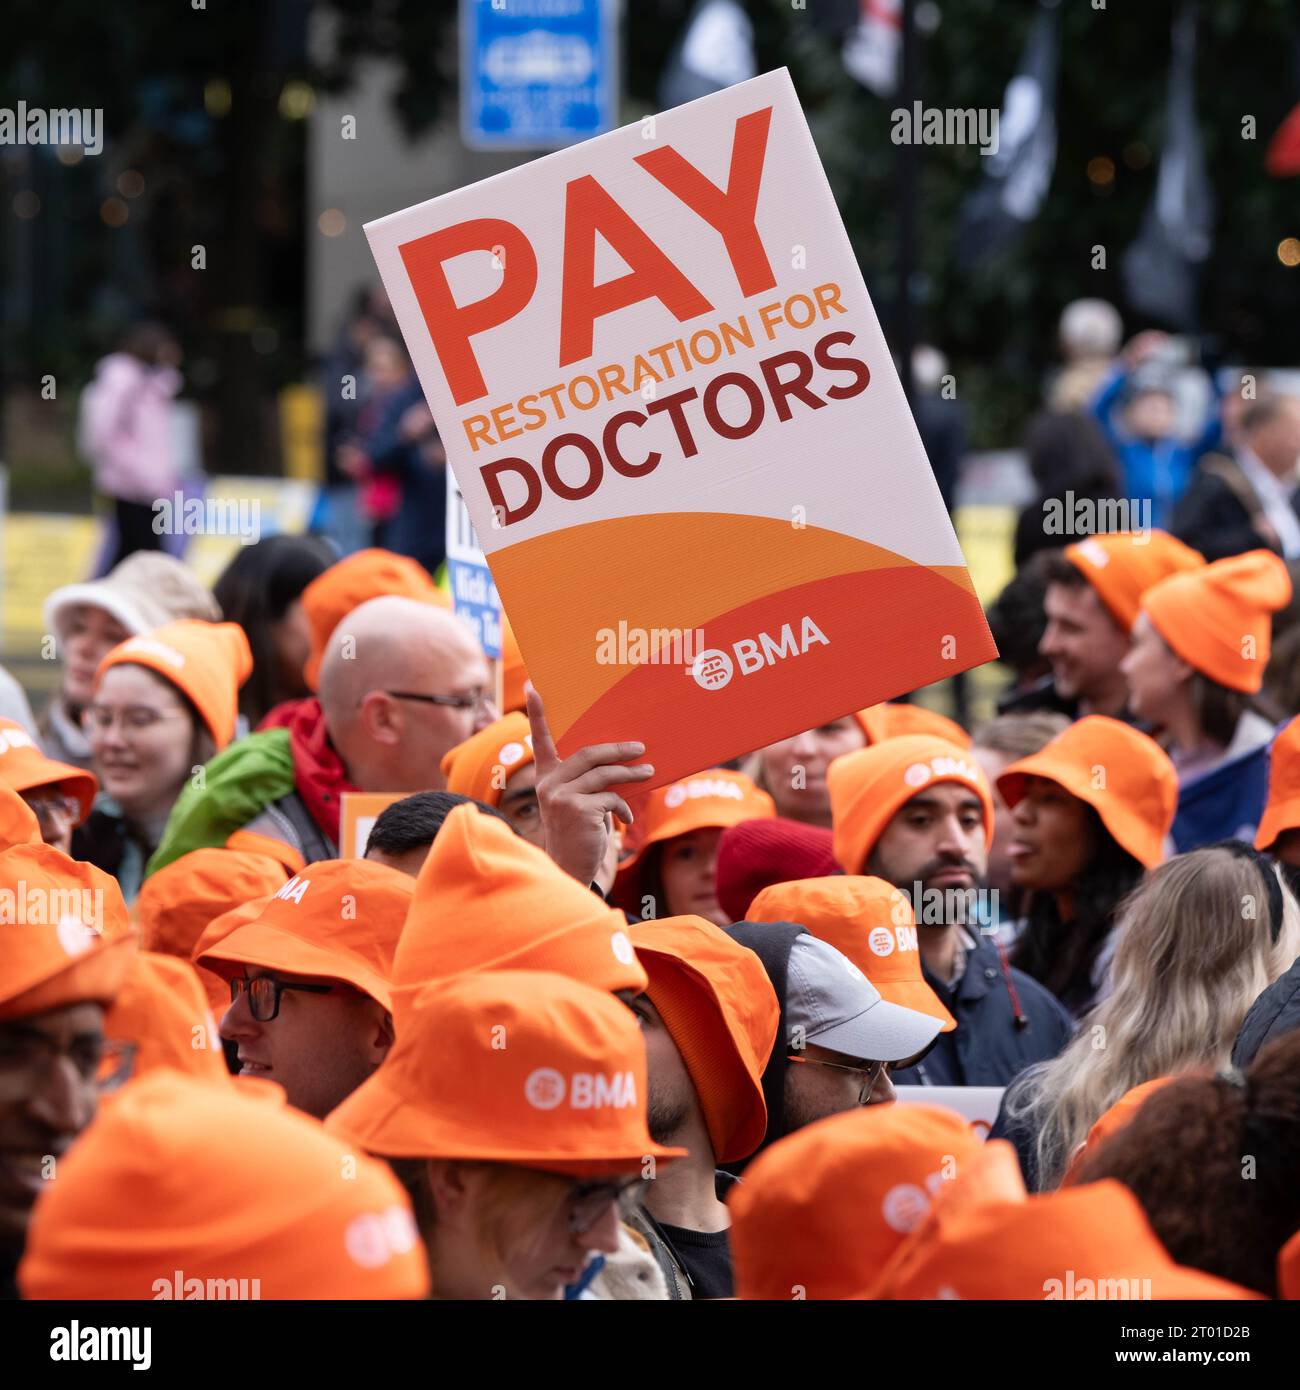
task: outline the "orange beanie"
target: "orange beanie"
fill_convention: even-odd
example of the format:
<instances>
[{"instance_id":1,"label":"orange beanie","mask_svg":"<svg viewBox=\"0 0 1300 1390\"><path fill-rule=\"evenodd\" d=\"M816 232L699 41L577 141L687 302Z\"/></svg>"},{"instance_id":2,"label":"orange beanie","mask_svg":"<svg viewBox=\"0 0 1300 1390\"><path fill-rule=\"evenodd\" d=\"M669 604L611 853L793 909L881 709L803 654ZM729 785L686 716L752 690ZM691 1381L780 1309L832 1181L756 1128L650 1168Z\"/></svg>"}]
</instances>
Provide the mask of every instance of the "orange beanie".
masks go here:
<instances>
[{"instance_id":1,"label":"orange beanie","mask_svg":"<svg viewBox=\"0 0 1300 1390\"><path fill-rule=\"evenodd\" d=\"M716 768L658 788L647 794L626 837L629 853L619 866L609 899L633 914L640 912L646 854L651 847L699 829L728 827L747 820L775 817L775 802L745 774Z\"/></svg>"},{"instance_id":2,"label":"orange beanie","mask_svg":"<svg viewBox=\"0 0 1300 1390\"><path fill-rule=\"evenodd\" d=\"M127 978L137 943L117 881L91 864L72 859L44 843L14 845L0 855L0 882L12 899L9 911L0 914L0 1021L27 1017L86 1000L110 1004Z\"/></svg>"},{"instance_id":3,"label":"orange beanie","mask_svg":"<svg viewBox=\"0 0 1300 1390\"><path fill-rule=\"evenodd\" d=\"M856 712L853 716L862 729L868 745L904 735L926 735L944 739L962 748L971 747L971 735L953 720L919 705L899 702L878 704Z\"/></svg>"},{"instance_id":4,"label":"orange beanie","mask_svg":"<svg viewBox=\"0 0 1300 1390\"><path fill-rule=\"evenodd\" d=\"M847 1299L874 1281L905 1237L924 1219L936 1191L960 1174L983 1147L966 1120L951 1111L923 1104L895 1104L864 1107L841 1113L790 1134L764 1151L749 1167L727 1201L732 1215L731 1244L737 1296L745 1300Z\"/></svg>"},{"instance_id":5,"label":"orange beanie","mask_svg":"<svg viewBox=\"0 0 1300 1390\"><path fill-rule=\"evenodd\" d=\"M225 1085L231 1081L207 998L193 966L175 957L141 950L136 954L130 975L104 1019L105 1038L133 1044L137 1050L131 1075L134 1079L163 1066Z\"/></svg>"},{"instance_id":6,"label":"orange beanie","mask_svg":"<svg viewBox=\"0 0 1300 1390\"><path fill-rule=\"evenodd\" d=\"M1268 851L1285 831L1300 827L1300 716L1288 722L1271 744L1267 800L1255 838L1255 847L1262 851Z\"/></svg>"},{"instance_id":7,"label":"orange beanie","mask_svg":"<svg viewBox=\"0 0 1300 1390\"><path fill-rule=\"evenodd\" d=\"M719 1163L743 1160L758 1148L766 1134L767 1112L761 1081L778 1031L780 1008L771 982L759 956L701 917L680 916L632 924L631 938L649 979L646 991L678 1050L698 1097L715 1158Z\"/></svg>"},{"instance_id":8,"label":"orange beanie","mask_svg":"<svg viewBox=\"0 0 1300 1390\"><path fill-rule=\"evenodd\" d=\"M310 1300L422 1298L429 1289L427 1262L407 1197L386 1165L357 1154L326 1132L318 1122L286 1106L277 1087L251 1093L241 1086L212 1084L162 1068L130 1084L98 1117L59 1166L58 1179L36 1205L18 1279L23 1298L34 1299L252 1298Z\"/></svg>"},{"instance_id":9,"label":"orange beanie","mask_svg":"<svg viewBox=\"0 0 1300 1390\"><path fill-rule=\"evenodd\" d=\"M529 721L525 715L516 711L505 715L444 754L440 765L448 791L471 797L494 807L499 805L506 782L514 773L534 762Z\"/></svg>"},{"instance_id":10,"label":"orange beanie","mask_svg":"<svg viewBox=\"0 0 1300 1390\"><path fill-rule=\"evenodd\" d=\"M1251 694L1260 692L1271 648L1271 615L1285 607L1293 597L1290 575L1282 559L1268 550L1256 550L1168 577L1149 590L1142 598L1142 609L1170 648L1199 672L1228 689Z\"/></svg>"},{"instance_id":11,"label":"orange beanie","mask_svg":"<svg viewBox=\"0 0 1300 1390\"><path fill-rule=\"evenodd\" d=\"M794 922L835 947L865 974L886 1001L924 1013L942 1022L941 1032L953 1032L958 1024L923 976L913 907L906 895L887 881L873 876L839 875L774 884L762 890L750 905L746 920L757 922Z\"/></svg>"},{"instance_id":12,"label":"orange beanie","mask_svg":"<svg viewBox=\"0 0 1300 1390\"><path fill-rule=\"evenodd\" d=\"M565 873L542 851L516 835L507 823L467 803L454 807L444 821L416 880L413 899L393 962L394 1002L398 1005L427 982L472 971L528 968L563 973L607 992L643 991L647 980L628 935L625 917L585 886Z\"/></svg>"},{"instance_id":13,"label":"orange beanie","mask_svg":"<svg viewBox=\"0 0 1300 1390\"><path fill-rule=\"evenodd\" d=\"M1092 807L1116 842L1149 870L1164 858L1164 842L1174 821L1178 797L1177 775L1169 758L1153 739L1120 721L1103 716L1087 716L1073 723L1037 753L1008 765L996 780L1007 806L1014 808L1023 797L1026 777L1036 776L1048 779Z\"/></svg>"},{"instance_id":14,"label":"orange beanie","mask_svg":"<svg viewBox=\"0 0 1300 1390\"><path fill-rule=\"evenodd\" d=\"M870 853L896 813L923 788L942 782L956 782L969 788L979 798L983 812L987 846L992 843L994 812L989 786L982 770L967 750L945 740L923 735L898 736L835 759L830 765L826 776L831 801L835 857L847 874L862 874Z\"/></svg>"},{"instance_id":15,"label":"orange beanie","mask_svg":"<svg viewBox=\"0 0 1300 1390\"><path fill-rule=\"evenodd\" d=\"M1165 531L1156 529L1145 533L1125 532L1093 536L1065 547L1064 556L1085 576L1122 631L1129 632L1136 621L1144 594L1161 580L1173 574L1203 568L1206 562L1201 554Z\"/></svg>"},{"instance_id":16,"label":"orange beanie","mask_svg":"<svg viewBox=\"0 0 1300 1390\"><path fill-rule=\"evenodd\" d=\"M228 745L235 735L238 712L238 691L251 673L254 660L245 634L239 624L181 620L128 639L110 650L102 660L96 674L96 687L110 667L121 664L136 664L151 669L181 691L197 709L219 750Z\"/></svg>"},{"instance_id":17,"label":"orange beanie","mask_svg":"<svg viewBox=\"0 0 1300 1390\"><path fill-rule=\"evenodd\" d=\"M98 782L94 774L78 767L52 760L46 757L36 742L18 722L0 718L0 788L8 788L19 793L55 786L77 801L79 808L78 825L87 818L98 789Z\"/></svg>"},{"instance_id":18,"label":"orange beanie","mask_svg":"<svg viewBox=\"0 0 1300 1390\"><path fill-rule=\"evenodd\" d=\"M303 669L304 681L313 691L317 688L320 664L331 636L340 622L363 603L380 596L402 596L446 608L451 607L451 598L436 585L425 569L414 560L379 547L359 551L337 562L315 578L302 592L301 601L311 634L311 649Z\"/></svg>"},{"instance_id":19,"label":"orange beanie","mask_svg":"<svg viewBox=\"0 0 1300 1390\"><path fill-rule=\"evenodd\" d=\"M379 1068L326 1118L329 1131L377 1155L508 1163L576 1176L601 1177L641 1171L647 1159L667 1160L686 1155L686 1150L656 1145L646 1127L646 1050L634 1015L623 1003L576 980L547 971L496 970L433 982L413 997L392 1049Z\"/></svg>"}]
</instances>

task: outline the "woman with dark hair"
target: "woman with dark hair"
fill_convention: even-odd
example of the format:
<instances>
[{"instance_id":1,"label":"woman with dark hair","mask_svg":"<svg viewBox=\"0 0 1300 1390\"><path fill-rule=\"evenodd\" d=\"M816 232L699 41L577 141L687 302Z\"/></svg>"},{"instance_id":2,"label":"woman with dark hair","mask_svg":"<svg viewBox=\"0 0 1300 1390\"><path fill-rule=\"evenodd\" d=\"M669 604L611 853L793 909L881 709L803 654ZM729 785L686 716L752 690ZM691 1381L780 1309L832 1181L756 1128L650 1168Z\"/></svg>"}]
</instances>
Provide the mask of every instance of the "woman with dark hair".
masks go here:
<instances>
[{"instance_id":1,"label":"woman with dark hair","mask_svg":"<svg viewBox=\"0 0 1300 1390\"><path fill-rule=\"evenodd\" d=\"M1275 724L1257 704L1270 654L1272 614L1286 607L1293 591L1285 563L1271 552L1259 550L1171 575L1144 593L1129 652L1119 665L1129 687L1129 709L1156 729L1175 766L1179 782L1178 816L1172 832L1179 852L1226 837L1251 838L1262 814L1266 794L1267 754Z\"/></svg>"},{"instance_id":2,"label":"woman with dark hair","mask_svg":"<svg viewBox=\"0 0 1300 1390\"><path fill-rule=\"evenodd\" d=\"M171 498L179 482L170 420L171 404L183 382L177 370L182 351L171 333L160 323L139 322L126 332L118 349L98 362L94 379L83 391L79 408L78 449L92 465L95 489L113 506L117 531L117 549L106 568L110 568L135 551L162 549L162 537L154 528L154 501Z\"/></svg>"},{"instance_id":3,"label":"woman with dark hair","mask_svg":"<svg viewBox=\"0 0 1300 1390\"><path fill-rule=\"evenodd\" d=\"M1119 496L1120 482L1118 462L1099 425L1093 418L1078 411L1045 411L1031 419L1025 438L1026 461L1036 489L1035 499L1022 510L1017 520L1014 541L1014 562L1017 570L1038 551L1056 548L1077 536L1046 532L1047 504L1059 501L1066 516L1074 515L1069 500L1100 502Z\"/></svg>"},{"instance_id":4,"label":"woman with dark hair","mask_svg":"<svg viewBox=\"0 0 1300 1390\"><path fill-rule=\"evenodd\" d=\"M1245 1073L1230 1067L1214 1076L1176 1078L1148 1096L1130 1122L1085 1157L1076 1177L1080 1184L1114 1178L1129 1188L1141 1203L1156 1235L1176 1261L1243 1285L1269 1297L1278 1296L1278 1254L1300 1228L1300 1187L1295 1180L1300 1168L1300 1033L1289 1033L1267 1046Z\"/></svg>"},{"instance_id":5,"label":"woman with dark hair","mask_svg":"<svg viewBox=\"0 0 1300 1390\"><path fill-rule=\"evenodd\" d=\"M1035 754L1010 764L997 779L998 790L1013 813L1014 829L1007 851L1013 885L1029 893L1027 913L1011 953L1011 963L1044 984L1077 1019L1096 1002L1113 947L1114 918L1119 904L1147 870L1160 863L1177 802L1176 774L1166 755L1153 740L1121 722L1102 716L1089 716L1074 723Z\"/></svg>"},{"instance_id":6,"label":"woman with dark hair","mask_svg":"<svg viewBox=\"0 0 1300 1390\"><path fill-rule=\"evenodd\" d=\"M240 691L239 710L249 729L254 729L275 705L312 694L303 677L303 665L311 651L311 634L300 599L303 590L338 558L328 542L314 537L276 535L240 549L218 579L213 589L225 620L239 624L248 639L254 662L252 675Z\"/></svg>"}]
</instances>

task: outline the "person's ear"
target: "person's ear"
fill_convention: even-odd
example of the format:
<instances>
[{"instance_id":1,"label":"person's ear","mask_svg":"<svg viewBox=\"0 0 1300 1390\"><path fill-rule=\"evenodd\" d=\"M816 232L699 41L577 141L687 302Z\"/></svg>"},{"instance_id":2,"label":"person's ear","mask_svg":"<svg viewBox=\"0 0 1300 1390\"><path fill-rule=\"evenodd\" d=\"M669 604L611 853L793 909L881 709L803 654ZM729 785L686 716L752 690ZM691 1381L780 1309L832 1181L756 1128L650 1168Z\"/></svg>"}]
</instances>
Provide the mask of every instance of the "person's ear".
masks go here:
<instances>
[{"instance_id":1,"label":"person's ear","mask_svg":"<svg viewBox=\"0 0 1300 1390\"><path fill-rule=\"evenodd\" d=\"M370 1048L377 1064L382 1063L394 1043L395 1033L391 1013L381 1010L373 1031Z\"/></svg>"},{"instance_id":2,"label":"person's ear","mask_svg":"<svg viewBox=\"0 0 1300 1390\"><path fill-rule=\"evenodd\" d=\"M388 746L394 746L401 742L401 716L397 707L398 703L382 691L372 690L363 697L359 712L363 729L372 742Z\"/></svg>"},{"instance_id":3,"label":"person's ear","mask_svg":"<svg viewBox=\"0 0 1300 1390\"><path fill-rule=\"evenodd\" d=\"M429 1159L426 1172L429 1190L440 1218L460 1208L465 1204L468 1194L465 1165L453 1160L439 1160Z\"/></svg>"}]
</instances>

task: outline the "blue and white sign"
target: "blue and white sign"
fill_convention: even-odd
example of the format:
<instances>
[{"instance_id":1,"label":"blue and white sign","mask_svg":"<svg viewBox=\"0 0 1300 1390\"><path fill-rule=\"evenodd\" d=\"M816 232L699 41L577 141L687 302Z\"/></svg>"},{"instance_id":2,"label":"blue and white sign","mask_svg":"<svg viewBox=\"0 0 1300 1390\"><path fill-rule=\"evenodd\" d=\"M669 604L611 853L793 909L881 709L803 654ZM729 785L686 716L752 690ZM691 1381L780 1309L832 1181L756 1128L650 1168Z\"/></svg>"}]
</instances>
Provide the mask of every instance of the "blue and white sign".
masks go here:
<instances>
[{"instance_id":1,"label":"blue and white sign","mask_svg":"<svg viewBox=\"0 0 1300 1390\"><path fill-rule=\"evenodd\" d=\"M616 54L616 0L461 0L461 125L465 144L481 149L532 149L564 147L615 128L618 93Z\"/></svg>"},{"instance_id":2,"label":"blue and white sign","mask_svg":"<svg viewBox=\"0 0 1300 1390\"><path fill-rule=\"evenodd\" d=\"M452 469L446 469L447 484L446 533L446 561L455 612L467 621L474 630L485 653L494 660L501 656L501 606L495 582L478 541L463 498L456 483Z\"/></svg>"}]
</instances>

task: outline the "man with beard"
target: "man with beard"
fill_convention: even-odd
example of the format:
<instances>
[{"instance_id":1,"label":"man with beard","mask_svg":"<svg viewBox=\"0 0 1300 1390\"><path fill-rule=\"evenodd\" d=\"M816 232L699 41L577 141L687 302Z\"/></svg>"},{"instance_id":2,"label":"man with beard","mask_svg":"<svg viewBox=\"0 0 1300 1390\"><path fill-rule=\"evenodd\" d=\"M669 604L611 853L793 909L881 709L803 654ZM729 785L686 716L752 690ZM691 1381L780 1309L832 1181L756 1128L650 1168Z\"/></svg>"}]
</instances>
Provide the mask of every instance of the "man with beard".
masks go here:
<instances>
[{"instance_id":1,"label":"man with beard","mask_svg":"<svg viewBox=\"0 0 1300 1390\"><path fill-rule=\"evenodd\" d=\"M634 1222L659 1262L671 1298L730 1298L733 1293L725 1193L736 1180L717 1165L747 1158L763 1141L768 1119L762 1080L778 1030L779 1004L759 957L701 917L685 916L634 924L629 931L648 980L646 991L631 1001L646 1043L648 1078L648 1124L655 1142L688 1149L689 1156L666 1167L648 1187L644 1219Z\"/></svg>"},{"instance_id":2,"label":"man with beard","mask_svg":"<svg viewBox=\"0 0 1300 1390\"><path fill-rule=\"evenodd\" d=\"M980 909L994 817L990 791L982 770L969 752L938 738L910 736L893 739L835 760L829 771L835 855L845 873L882 877L912 898L924 977L958 1022L917 1065L895 1069L893 1079L900 1084L1006 1086L1023 1068L1056 1055L1073 1031L1068 1015L1044 988L1009 965L995 935L980 924L996 920L996 913Z\"/></svg>"}]
</instances>

